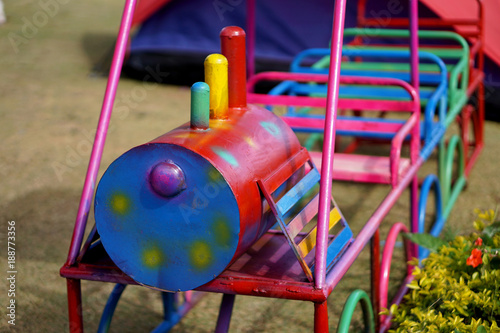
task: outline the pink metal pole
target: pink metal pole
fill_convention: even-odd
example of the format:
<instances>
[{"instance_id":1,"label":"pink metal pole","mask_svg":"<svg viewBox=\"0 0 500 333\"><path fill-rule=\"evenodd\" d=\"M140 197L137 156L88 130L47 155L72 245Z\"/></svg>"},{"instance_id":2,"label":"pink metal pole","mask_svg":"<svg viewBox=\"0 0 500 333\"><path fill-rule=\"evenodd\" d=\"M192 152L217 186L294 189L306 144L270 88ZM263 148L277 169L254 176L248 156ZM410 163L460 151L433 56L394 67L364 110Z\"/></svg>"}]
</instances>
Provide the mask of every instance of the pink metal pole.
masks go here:
<instances>
[{"instance_id":1,"label":"pink metal pole","mask_svg":"<svg viewBox=\"0 0 500 333\"><path fill-rule=\"evenodd\" d=\"M417 92L419 92L419 65L418 48L419 44L418 39L418 0L410 0L409 17L410 15L410 48L411 70L411 83Z\"/></svg>"},{"instance_id":2,"label":"pink metal pole","mask_svg":"<svg viewBox=\"0 0 500 333\"><path fill-rule=\"evenodd\" d=\"M126 0L124 11L122 18L112 63L102 107L88 168L80 201L70 248L66 265L73 265L78 255L80 249L84 234L95 186L105 142L108 128L124 58L126 53L128 40L135 8L136 4L136 0Z\"/></svg>"},{"instance_id":3,"label":"pink metal pole","mask_svg":"<svg viewBox=\"0 0 500 333\"><path fill-rule=\"evenodd\" d=\"M410 0L409 16L410 26L410 47L411 69L411 83L419 97L419 64L418 49L419 45L418 36L418 0ZM410 186L410 206L411 232L418 232L418 176L415 175ZM414 136L411 141L411 155L410 157L413 164L417 160L418 156L420 141ZM418 249L416 245L413 245L413 250L416 255ZM418 135L420 133L414 133L414 135ZM417 115L420 115L419 111Z\"/></svg>"},{"instance_id":4,"label":"pink metal pole","mask_svg":"<svg viewBox=\"0 0 500 333\"><path fill-rule=\"evenodd\" d=\"M256 29L256 9L255 0L247 0L246 17L246 24L247 46L247 77L250 77L255 74L255 51Z\"/></svg>"},{"instance_id":5,"label":"pink metal pole","mask_svg":"<svg viewBox=\"0 0 500 333\"><path fill-rule=\"evenodd\" d=\"M320 193L318 217L318 228L316 252L315 279L315 287L322 290L325 286L326 272L326 251L328 243L328 231L331 196L333 161L335 142L335 120L337 116L337 111L340 71L340 65L342 54L342 49L346 0L336 0L335 5L333 17L334 17L332 32L331 57L329 68L329 73L326 110L321 179L320 184Z\"/></svg>"}]
</instances>

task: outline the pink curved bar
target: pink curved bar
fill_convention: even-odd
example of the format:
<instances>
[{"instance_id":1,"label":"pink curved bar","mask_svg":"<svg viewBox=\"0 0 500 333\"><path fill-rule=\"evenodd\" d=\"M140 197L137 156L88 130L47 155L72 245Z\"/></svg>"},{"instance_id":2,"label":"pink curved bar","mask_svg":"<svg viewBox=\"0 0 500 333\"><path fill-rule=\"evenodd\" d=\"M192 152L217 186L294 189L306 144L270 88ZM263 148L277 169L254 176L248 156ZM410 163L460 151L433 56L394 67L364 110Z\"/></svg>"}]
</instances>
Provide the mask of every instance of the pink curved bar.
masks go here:
<instances>
[{"instance_id":1,"label":"pink curved bar","mask_svg":"<svg viewBox=\"0 0 500 333\"><path fill-rule=\"evenodd\" d=\"M391 184L394 189L399 181L399 173L402 145L405 138L414 131L419 121L419 99L414 88L409 84L401 80L389 78L381 78L350 76L340 76L340 83L345 84L367 84L391 86L399 86L405 89L410 95L414 103L412 104L405 102L362 100L348 100L340 99L338 102L338 108L348 107L353 108L355 104L360 104L360 108L366 109L371 108L374 110L383 109L387 111L396 111L401 110L414 112L411 116L395 136L392 144L390 157ZM294 96L257 94L249 93L249 98L252 102L270 105L286 105L318 107L324 107L326 102L324 98L301 96ZM261 81L285 81L325 83L327 80L327 75L321 74L297 73L273 72L258 73L250 79L248 85L248 91L253 91L257 83Z\"/></svg>"},{"instance_id":2,"label":"pink curved bar","mask_svg":"<svg viewBox=\"0 0 500 333\"><path fill-rule=\"evenodd\" d=\"M388 298L388 288L391 264L392 260L393 252L398 235L402 232L408 232L408 228L402 223L396 223L391 228L387 237L382 256L380 272L379 299L379 309L387 308ZM413 257L412 248L409 241L405 239L406 258L408 262ZM412 273L412 266L407 264L407 279ZM385 321L386 317L387 316L381 315L380 320L381 323Z\"/></svg>"},{"instance_id":3,"label":"pink curved bar","mask_svg":"<svg viewBox=\"0 0 500 333\"><path fill-rule=\"evenodd\" d=\"M83 238L90 208L105 142L113 107L123 62L127 49L127 45L136 4L136 0L127 0L122 18L109 76L95 138L84 184L78 210L67 261L65 265L73 265L79 253Z\"/></svg>"},{"instance_id":4,"label":"pink curved bar","mask_svg":"<svg viewBox=\"0 0 500 333\"><path fill-rule=\"evenodd\" d=\"M413 113L403 126L397 133L394 137L391 143L390 160L391 182L392 188L396 187L399 181L399 171L401 155L401 151L404 140L417 125L418 127L418 122L419 118L417 113Z\"/></svg>"},{"instance_id":5,"label":"pink curved bar","mask_svg":"<svg viewBox=\"0 0 500 333\"><path fill-rule=\"evenodd\" d=\"M292 73L281 72L266 72L256 74L248 80L247 88L248 94L248 102L269 105L283 105L304 106L325 108L327 99L322 97L296 96L259 94L253 93L256 83L263 81L287 81L304 82L327 83L328 76L324 74ZM340 84L355 84L385 86L398 86L406 90L410 96L411 101L372 100L354 99L338 99L338 108L361 109L378 111L382 109L386 111L394 111L415 112L419 110L420 106L419 98L414 88L406 82L398 79L390 78L383 78L352 76L340 76Z\"/></svg>"},{"instance_id":6,"label":"pink curved bar","mask_svg":"<svg viewBox=\"0 0 500 333\"><path fill-rule=\"evenodd\" d=\"M256 83L263 81L285 81L287 80L306 83L304 82L327 83L328 81L328 74L322 74L301 73L281 72L274 72L262 72L254 75L248 79L247 86L247 90L249 93L253 93ZM342 76L338 79L340 84L355 84L366 85L389 86L400 86L408 92L413 101L419 101L419 97L416 89L411 85L405 81L394 78L371 77L357 76Z\"/></svg>"}]
</instances>

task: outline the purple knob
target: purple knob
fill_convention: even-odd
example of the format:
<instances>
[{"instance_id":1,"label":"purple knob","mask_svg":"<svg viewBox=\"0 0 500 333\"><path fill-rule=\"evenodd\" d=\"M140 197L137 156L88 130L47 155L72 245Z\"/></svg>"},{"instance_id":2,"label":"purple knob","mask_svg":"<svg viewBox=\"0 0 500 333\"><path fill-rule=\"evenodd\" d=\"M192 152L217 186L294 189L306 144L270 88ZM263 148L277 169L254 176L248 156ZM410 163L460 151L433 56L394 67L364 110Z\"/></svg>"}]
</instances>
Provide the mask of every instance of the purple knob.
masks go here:
<instances>
[{"instance_id":1,"label":"purple knob","mask_svg":"<svg viewBox=\"0 0 500 333\"><path fill-rule=\"evenodd\" d=\"M167 197L172 197L178 194L186 188L185 177L182 169L175 164L171 162L163 162L156 165L152 170L150 174L149 180L151 185L156 193L162 196Z\"/></svg>"}]
</instances>

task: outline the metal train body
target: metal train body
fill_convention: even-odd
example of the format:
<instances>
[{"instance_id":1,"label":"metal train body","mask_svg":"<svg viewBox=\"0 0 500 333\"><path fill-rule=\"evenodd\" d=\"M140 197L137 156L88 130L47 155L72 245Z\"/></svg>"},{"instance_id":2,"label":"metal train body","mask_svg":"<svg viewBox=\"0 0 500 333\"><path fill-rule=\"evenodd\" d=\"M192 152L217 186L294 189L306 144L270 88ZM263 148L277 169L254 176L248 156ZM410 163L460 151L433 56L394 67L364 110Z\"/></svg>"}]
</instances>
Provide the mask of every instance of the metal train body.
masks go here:
<instances>
[{"instance_id":1,"label":"metal train body","mask_svg":"<svg viewBox=\"0 0 500 333\"><path fill-rule=\"evenodd\" d=\"M301 146L294 132L277 116L263 108L251 105L241 108L229 108L223 117L210 119L208 129L193 128L192 122L183 125L148 143L134 148L122 155L110 165L98 185L95 202L95 215L97 228L106 251L114 262L122 271L141 284L167 291L183 291L193 289L212 280L238 257L276 222L260 192L257 180L266 178L300 150Z\"/></svg>"}]
</instances>

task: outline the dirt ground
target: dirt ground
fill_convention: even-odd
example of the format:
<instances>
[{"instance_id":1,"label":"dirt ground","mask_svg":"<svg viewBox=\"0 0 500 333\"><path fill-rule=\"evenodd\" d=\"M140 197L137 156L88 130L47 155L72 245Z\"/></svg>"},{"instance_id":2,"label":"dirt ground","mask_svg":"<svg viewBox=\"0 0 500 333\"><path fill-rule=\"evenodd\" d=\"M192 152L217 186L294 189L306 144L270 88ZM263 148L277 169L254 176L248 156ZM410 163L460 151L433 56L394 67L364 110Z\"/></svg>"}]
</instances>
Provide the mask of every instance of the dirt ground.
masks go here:
<instances>
[{"instance_id":1,"label":"dirt ground","mask_svg":"<svg viewBox=\"0 0 500 333\"><path fill-rule=\"evenodd\" d=\"M0 332L65 332L68 327L65 280L59 276L59 270L66 258L80 195L106 82L105 78L89 75L91 69L110 49L116 36L123 0L101 1L52 0L48 1L17 0L5 2L8 23L0 27L0 175L1 179L0 196L0 279ZM113 117L100 173L117 157L130 148L150 140L186 121L189 114L188 88L144 83L122 78L115 105L123 111ZM500 182L497 172L500 150L500 124L487 122L486 127L485 148L449 219L450 228L457 233L471 230L474 208L495 209L500 201ZM239 297L236 302L231 328L232 332L300 332L312 330L312 304L274 299ZM113 332L147 332L162 320L159 292L132 286L125 293L112 324ZM388 188L368 185L334 184L334 197L356 232L380 202ZM358 287L368 290L368 256L364 252L329 299L330 323L332 330L336 327L342 306L349 292ZM172 332L208 332L214 329L220 295L208 295ZM7 324L6 308L10 299L7 295L7 221L16 221L16 326ZM88 331L95 331L104 305L112 285L85 281L83 287L85 325ZM407 221L408 199L404 194L384 222L383 232L395 221ZM425 170L435 170L432 160Z\"/></svg>"}]
</instances>

